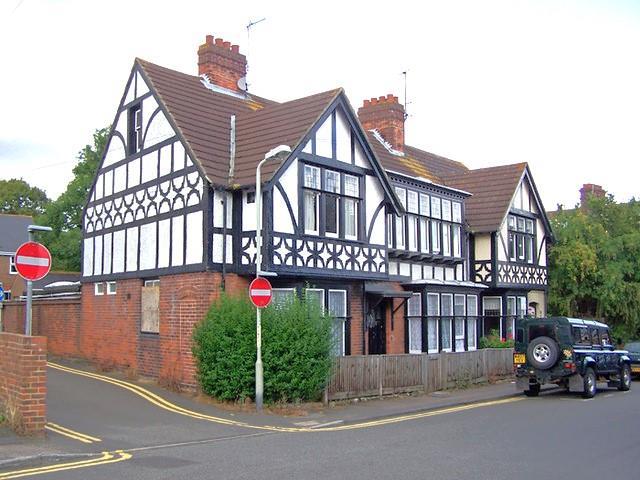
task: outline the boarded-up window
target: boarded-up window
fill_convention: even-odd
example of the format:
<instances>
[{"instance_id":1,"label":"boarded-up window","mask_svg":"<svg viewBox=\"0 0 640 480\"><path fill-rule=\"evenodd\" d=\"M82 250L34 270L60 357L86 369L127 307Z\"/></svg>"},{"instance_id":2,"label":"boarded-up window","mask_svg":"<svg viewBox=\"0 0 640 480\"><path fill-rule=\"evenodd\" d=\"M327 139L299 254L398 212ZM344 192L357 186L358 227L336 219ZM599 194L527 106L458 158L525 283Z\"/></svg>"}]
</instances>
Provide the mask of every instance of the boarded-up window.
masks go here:
<instances>
[{"instance_id":1,"label":"boarded-up window","mask_svg":"<svg viewBox=\"0 0 640 480\"><path fill-rule=\"evenodd\" d=\"M145 333L159 333L159 282L145 282L145 286L142 289L141 302L142 306L141 331Z\"/></svg>"}]
</instances>

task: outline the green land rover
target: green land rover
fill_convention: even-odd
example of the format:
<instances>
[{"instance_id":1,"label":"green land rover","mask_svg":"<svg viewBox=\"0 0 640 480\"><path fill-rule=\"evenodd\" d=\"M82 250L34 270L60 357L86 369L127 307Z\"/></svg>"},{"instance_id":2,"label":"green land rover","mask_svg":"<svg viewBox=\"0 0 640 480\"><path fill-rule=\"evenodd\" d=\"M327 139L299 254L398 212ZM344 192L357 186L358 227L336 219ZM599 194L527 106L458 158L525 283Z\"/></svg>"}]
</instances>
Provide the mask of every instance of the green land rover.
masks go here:
<instances>
[{"instance_id":1,"label":"green land rover","mask_svg":"<svg viewBox=\"0 0 640 480\"><path fill-rule=\"evenodd\" d=\"M573 392L582 392L584 398L591 398L596 394L598 381L606 381L609 387L615 387L623 391L629 390L631 382L631 361L627 351L616 349L611 342L609 328L606 324L592 320L587 320L564 317L552 317L548 318L527 318L519 319L516 324L516 337L513 361L517 388L529 396L538 396L542 384L557 384Z\"/></svg>"}]
</instances>

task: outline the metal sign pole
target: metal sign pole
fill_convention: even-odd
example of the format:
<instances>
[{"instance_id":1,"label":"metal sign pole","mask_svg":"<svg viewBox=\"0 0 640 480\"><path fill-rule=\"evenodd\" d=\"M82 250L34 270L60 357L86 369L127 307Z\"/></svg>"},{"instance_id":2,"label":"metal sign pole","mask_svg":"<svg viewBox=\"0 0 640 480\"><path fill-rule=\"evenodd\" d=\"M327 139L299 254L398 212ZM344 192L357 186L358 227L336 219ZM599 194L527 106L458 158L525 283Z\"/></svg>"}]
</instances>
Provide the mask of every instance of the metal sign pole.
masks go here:
<instances>
[{"instance_id":1,"label":"metal sign pole","mask_svg":"<svg viewBox=\"0 0 640 480\"><path fill-rule=\"evenodd\" d=\"M261 177L260 172L262 164L267 160L266 158L259 162L256 171L256 192L255 196L256 218L256 277L259 277L262 269L262 208ZM255 392L256 410L261 411L263 407L263 365L261 351L261 308L256 307L256 336L257 356L255 366Z\"/></svg>"},{"instance_id":2,"label":"metal sign pole","mask_svg":"<svg viewBox=\"0 0 640 480\"><path fill-rule=\"evenodd\" d=\"M32 281L28 280L27 283L27 300L26 307L25 330L25 335L31 336L32 332ZM29 242L33 242L33 232L29 227L28 234L28 238Z\"/></svg>"}]
</instances>

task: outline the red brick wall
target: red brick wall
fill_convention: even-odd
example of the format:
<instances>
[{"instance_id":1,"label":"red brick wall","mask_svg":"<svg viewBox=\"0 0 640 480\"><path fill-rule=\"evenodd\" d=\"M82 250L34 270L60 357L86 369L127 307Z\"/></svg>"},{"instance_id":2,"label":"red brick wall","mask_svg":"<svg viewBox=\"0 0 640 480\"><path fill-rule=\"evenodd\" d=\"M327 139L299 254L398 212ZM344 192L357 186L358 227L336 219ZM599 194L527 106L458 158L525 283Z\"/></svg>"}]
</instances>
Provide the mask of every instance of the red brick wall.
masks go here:
<instances>
[{"instance_id":1,"label":"red brick wall","mask_svg":"<svg viewBox=\"0 0 640 480\"><path fill-rule=\"evenodd\" d=\"M363 288L363 283L354 285L351 291L350 304L350 313L351 317L350 328L350 355L360 355L364 354L365 350L364 338L363 334L364 322Z\"/></svg>"},{"instance_id":2,"label":"red brick wall","mask_svg":"<svg viewBox=\"0 0 640 480\"><path fill-rule=\"evenodd\" d=\"M220 294L221 276L220 272L201 272L160 276L160 334L140 333L142 278L117 281L117 291L115 295L95 295L93 284L84 284L82 291L82 321L80 329L81 356L106 367L129 368L140 374L158 379L163 383L193 390L196 386L196 369L192 353L192 334L194 326L203 319L211 303ZM230 293L244 293L248 287L249 280L229 273L226 278L226 291Z\"/></svg>"},{"instance_id":3,"label":"red brick wall","mask_svg":"<svg viewBox=\"0 0 640 480\"><path fill-rule=\"evenodd\" d=\"M75 298L53 299L34 299L32 314L32 334L47 337L48 351L54 355L80 357L79 343L80 311L80 297ZM4 303L2 312L3 330L12 333L24 334L25 314L25 301L13 301Z\"/></svg>"},{"instance_id":4,"label":"red brick wall","mask_svg":"<svg viewBox=\"0 0 640 480\"><path fill-rule=\"evenodd\" d=\"M0 399L0 403L11 426L21 433L32 435L44 435L44 429L46 421L46 361L47 341L46 337L28 337L23 335L8 333L0 333Z\"/></svg>"}]
</instances>

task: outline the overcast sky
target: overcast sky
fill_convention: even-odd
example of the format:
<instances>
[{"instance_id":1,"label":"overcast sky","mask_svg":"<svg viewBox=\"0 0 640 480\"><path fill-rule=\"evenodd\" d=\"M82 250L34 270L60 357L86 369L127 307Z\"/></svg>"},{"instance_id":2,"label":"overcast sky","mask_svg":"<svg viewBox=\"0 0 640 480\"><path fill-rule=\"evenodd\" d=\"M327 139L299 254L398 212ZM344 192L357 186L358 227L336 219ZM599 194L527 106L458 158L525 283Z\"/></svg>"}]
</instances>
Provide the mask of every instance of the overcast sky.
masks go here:
<instances>
[{"instance_id":1,"label":"overcast sky","mask_svg":"<svg viewBox=\"0 0 640 480\"><path fill-rule=\"evenodd\" d=\"M77 152L92 139L93 130L111 124L135 56L187 73L197 74L196 51L208 33L237 44L248 57L250 92L281 102L342 86L356 110L365 98L393 93L404 98L403 71L408 71L406 143L462 162L471 168L527 161L547 209L552 211L558 203L574 206L582 183L598 183L619 200L639 197L640 157L640 0L513 0L374 1L264 2L129 1L0 0L0 178L21 177L57 198L71 178ZM267 18L254 26L248 39L247 23Z\"/></svg>"}]
</instances>

